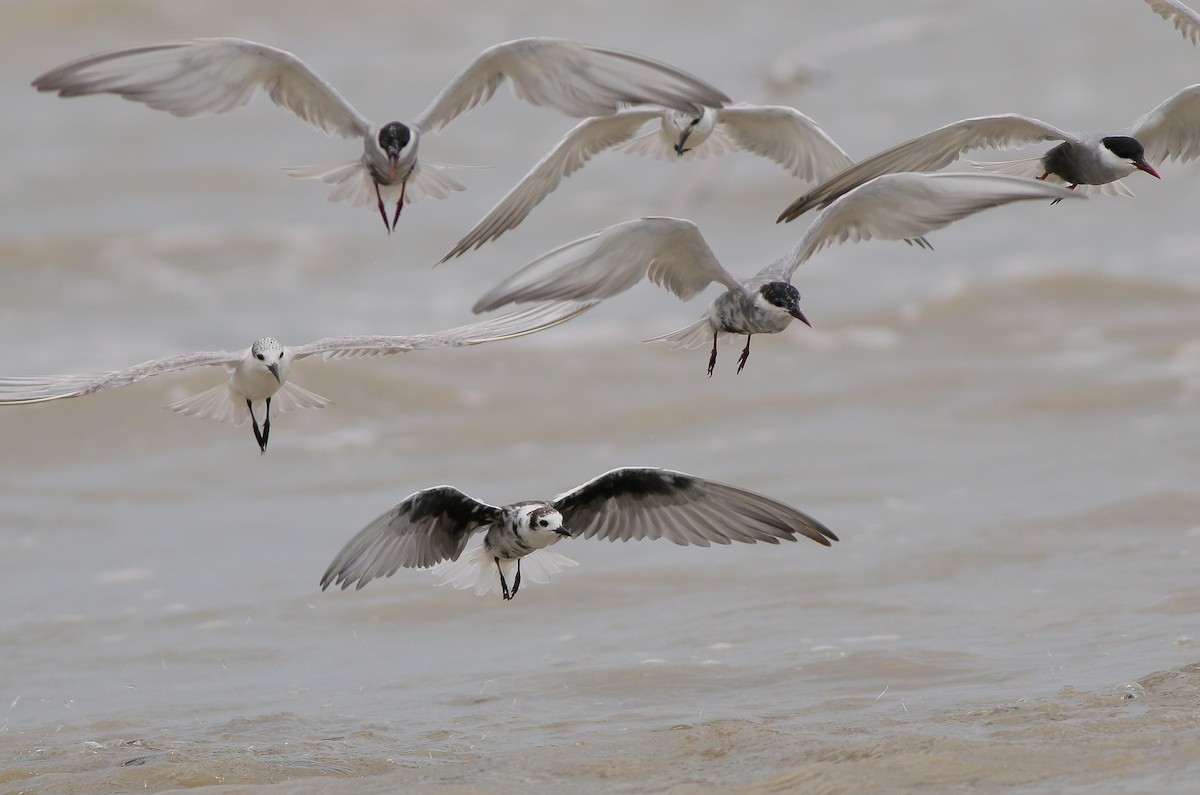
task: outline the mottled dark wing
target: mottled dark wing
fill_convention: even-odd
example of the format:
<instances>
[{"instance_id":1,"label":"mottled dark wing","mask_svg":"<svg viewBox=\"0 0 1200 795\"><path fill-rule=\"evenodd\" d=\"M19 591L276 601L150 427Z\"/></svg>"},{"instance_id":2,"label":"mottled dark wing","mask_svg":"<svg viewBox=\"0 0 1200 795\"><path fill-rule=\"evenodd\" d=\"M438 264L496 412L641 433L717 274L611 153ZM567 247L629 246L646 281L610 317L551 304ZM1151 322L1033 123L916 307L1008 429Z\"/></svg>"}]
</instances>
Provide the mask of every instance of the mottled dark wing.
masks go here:
<instances>
[{"instance_id":1,"label":"mottled dark wing","mask_svg":"<svg viewBox=\"0 0 1200 795\"><path fill-rule=\"evenodd\" d=\"M330 564L321 580L322 591L332 583L344 589L353 583L358 589L374 578L392 576L400 567L423 568L446 559L457 560L474 531L502 518L502 509L475 500L453 487L444 485L414 493L370 523L346 544Z\"/></svg>"},{"instance_id":2,"label":"mottled dark wing","mask_svg":"<svg viewBox=\"0 0 1200 795\"><path fill-rule=\"evenodd\" d=\"M745 490L674 471L654 468L622 468L612 470L556 498L553 503L563 515L565 527L573 537L615 540L666 539L678 544L708 546L712 543L727 544L733 541L778 543L779 539L794 540L800 534L826 546L838 537L813 518L780 502Z\"/></svg>"}]
</instances>

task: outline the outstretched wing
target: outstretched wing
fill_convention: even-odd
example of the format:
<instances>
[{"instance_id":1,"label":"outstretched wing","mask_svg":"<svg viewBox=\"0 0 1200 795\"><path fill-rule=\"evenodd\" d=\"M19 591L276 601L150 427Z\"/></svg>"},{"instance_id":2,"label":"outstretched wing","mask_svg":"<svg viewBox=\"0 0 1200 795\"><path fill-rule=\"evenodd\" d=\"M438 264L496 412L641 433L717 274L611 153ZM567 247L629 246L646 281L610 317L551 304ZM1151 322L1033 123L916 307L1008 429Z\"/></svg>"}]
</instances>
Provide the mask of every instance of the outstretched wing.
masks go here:
<instances>
[{"instance_id":1,"label":"outstretched wing","mask_svg":"<svg viewBox=\"0 0 1200 795\"><path fill-rule=\"evenodd\" d=\"M441 262L447 261L500 236L506 231L517 227L533 209L560 184L561 180L581 168L593 155L626 142L649 120L661 118L662 110L633 109L587 119L576 126L548 153L442 258Z\"/></svg>"},{"instance_id":2,"label":"outstretched wing","mask_svg":"<svg viewBox=\"0 0 1200 795\"><path fill-rule=\"evenodd\" d=\"M551 107L562 113L579 118L609 114L628 104L654 104L700 114L702 106L719 107L730 100L727 96L710 85L679 69L635 54L552 38L524 38L496 45L484 51L447 84L428 107L413 122L420 131L438 131L455 118L489 99L504 80L509 79L514 96L535 105Z\"/></svg>"},{"instance_id":3,"label":"outstretched wing","mask_svg":"<svg viewBox=\"0 0 1200 795\"><path fill-rule=\"evenodd\" d=\"M1200 156L1200 84L1194 84L1183 89L1140 118L1130 129L1130 135L1143 144L1146 158L1154 163L1176 160L1185 162Z\"/></svg>"},{"instance_id":4,"label":"outstretched wing","mask_svg":"<svg viewBox=\"0 0 1200 795\"><path fill-rule=\"evenodd\" d=\"M56 91L62 97L109 93L184 117L220 113L245 105L260 86L277 104L323 132L349 137L363 137L371 125L336 90L291 53L254 42L235 38L202 38L189 41L144 46L98 54L63 65L36 78L32 85L40 91Z\"/></svg>"},{"instance_id":5,"label":"outstretched wing","mask_svg":"<svg viewBox=\"0 0 1200 795\"><path fill-rule=\"evenodd\" d=\"M712 543L727 544L733 541L748 543L795 540L800 534L828 547L838 537L822 524L806 514L777 501L749 491L675 471L653 468L618 468L610 471L556 498L553 503L563 515L565 528L576 538L593 538L617 541L664 538L677 544L708 546Z\"/></svg>"},{"instance_id":6,"label":"outstretched wing","mask_svg":"<svg viewBox=\"0 0 1200 795\"><path fill-rule=\"evenodd\" d=\"M374 520L350 540L335 557L320 580L322 591L332 584L344 589L353 584L359 589L372 579L393 575L400 567L413 568L428 567L442 560L459 558L472 532L502 518L502 509L475 500L453 487L444 485L416 492Z\"/></svg>"},{"instance_id":7,"label":"outstretched wing","mask_svg":"<svg viewBox=\"0 0 1200 795\"><path fill-rule=\"evenodd\" d=\"M1157 14L1172 24L1181 34L1195 45L1200 46L1200 14L1177 0L1145 0L1148 6Z\"/></svg>"},{"instance_id":8,"label":"outstretched wing","mask_svg":"<svg viewBox=\"0 0 1200 795\"><path fill-rule=\"evenodd\" d=\"M1071 140L1074 136L1039 120L1016 114L1002 114L958 121L882 151L855 164L827 180L792 203L779 215L778 222L791 221L813 207L825 207L840 196L882 174L901 172L932 172L947 166L966 151L981 148L1007 149L1046 140Z\"/></svg>"},{"instance_id":9,"label":"outstretched wing","mask_svg":"<svg viewBox=\"0 0 1200 795\"><path fill-rule=\"evenodd\" d=\"M438 332L408 336L350 336L326 338L292 349L295 359L322 353L325 359L380 356L421 349L468 346L518 337L548 329L567 321L595 306L597 302L569 302L548 302L525 310Z\"/></svg>"},{"instance_id":10,"label":"outstretched wing","mask_svg":"<svg viewBox=\"0 0 1200 795\"><path fill-rule=\"evenodd\" d=\"M740 103L717 111L718 123L740 148L773 161L801 179L810 182L826 179L852 165L853 161L812 119L793 108L784 106L760 106Z\"/></svg>"},{"instance_id":11,"label":"outstretched wing","mask_svg":"<svg viewBox=\"0 0 1200 795\"><path fill-rule=\"evenodd\" d=\"M555 299L600 300L621 293L645 277L685 301L715 281L734 289L739 289L738 281L722 267L694 223L683 219L664 217L647 217L617 224L553 250L525 266L494 287L478 300L472 310L478 314L510 303Z\"/></svg>"},{"instance_id":12,"label":"outstretched wing","mask_svg":"<svg viewBox=\"0 0 1200 795\"><path fill-rule=\"evenodd\" d=\"M900 173L881 175L838 198L818 215L801 240L789 253L765 268L759 275L789 280L797 267L813 254L830 245L848 241L862 241L876 238L888 240L913 240L981 210L1017 201L1040 199L1085 198L1061 186L1007 175L966 173Z\"/></svg>"},{"instance_id":13,"label":"outstretched wing","mask_svg":"<svg viewBox=\"0 0 1200 795\"><path fill-rule=\"evenodd\" d=\"M215 351L191 353L147 361L124 369L92 373L22 377L0 377L0 405L10 405L41 402L90 394L102 389L125 386L150 376L194 367L219 365L232 366L245 356L246 352Z\"/></svg>"}]
</instances>

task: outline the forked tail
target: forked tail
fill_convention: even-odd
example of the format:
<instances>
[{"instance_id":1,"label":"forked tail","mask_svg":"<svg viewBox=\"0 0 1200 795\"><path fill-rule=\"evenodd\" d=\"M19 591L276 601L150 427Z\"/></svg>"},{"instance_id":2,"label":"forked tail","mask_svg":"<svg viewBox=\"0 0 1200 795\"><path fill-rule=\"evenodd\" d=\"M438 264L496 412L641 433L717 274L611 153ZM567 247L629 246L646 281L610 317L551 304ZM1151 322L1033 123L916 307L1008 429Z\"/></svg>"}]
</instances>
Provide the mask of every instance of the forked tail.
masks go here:
<instances>
[{"instance_id":1,"label":"forked tail","mask_svg":"<svg viewBox=\"0 0 1200 795\"><path fill-rule=\"evenodd\" d=\"M477 597L490 593L501 595L501 583L495 560L480 543L464 551L457 560L440 562L429 569L435 576L435 585L449 584L458 590L472 589ZM521 559L521 585L531 582L541 584L547 583L552 575L569 566L577 566L577 562L547 548L543 548L532 552ZM500 567L511 589L514 582L517 570L517 560L500 560Z\"/></svg>"},{"instance_id":2,"label":"forked tail","mask_svg":"<svg viewBox=\"0 0 1200 795\"><path fill-rule=\"evenodd\" d=\"M693 324L668 334L643 340L643 342L654 342L658 341L667 342L674 349L688 349L700 347L709 344L712 338L713 330L707 316Z\"/></svg>"},{"instance_id":3,"label":"forked tail","mask_svg":"<svg viewBox=\"0 0 1200 795\"><path fill-rule=\"evenodd\" d=\"M1034 179L1041 179L1046 172L1041 157L1035 157L1004 161L968 161L973 168L982 171ZM1135 195L1120 179L1101 185L1078 185L1077 190L1090 194L1097 193L1104 195L1131 197ZM1051 184L1063 185L1068 184L1056 175L1052 174L1045 177L1045 181Z\"/></svg>"},{"instance_id":4,"label":"forked tail","mask_svg":"<svg viewBox=\"0 0 1200 795\"><path fill-rule=\"evenodd\" d=\"M233 392L228 381L167 406L170 410L187 415L231 423L237 427L244 425L251 418L245 399ZM279 414L302 408L323 408L331 404L330 400L289 382L282 385L272 398L272 413ZM260 420L265 417L265 401L254 401L254 411Z\"/></svg>"},{"instance_id":5,"label":"forked tail","mask_svg":"<svg viewBox=\"0 0 1200 795\"><path fill-rule=\"evenodd\" d=\"M374 207L380 199L387 205L395 204L403 193L405 206L426 198L443 199L458 191L463 191L467 188L444 172L446 166L419 161L408 178L406 186L399 182L392 185L378 185L380 194L377 198L375 181L361 159L350 161L284 168L285 173L295 178L320 180L334 186L328 197L330 202L345 202L355 207Z\"/></svg>"}]
</instances>

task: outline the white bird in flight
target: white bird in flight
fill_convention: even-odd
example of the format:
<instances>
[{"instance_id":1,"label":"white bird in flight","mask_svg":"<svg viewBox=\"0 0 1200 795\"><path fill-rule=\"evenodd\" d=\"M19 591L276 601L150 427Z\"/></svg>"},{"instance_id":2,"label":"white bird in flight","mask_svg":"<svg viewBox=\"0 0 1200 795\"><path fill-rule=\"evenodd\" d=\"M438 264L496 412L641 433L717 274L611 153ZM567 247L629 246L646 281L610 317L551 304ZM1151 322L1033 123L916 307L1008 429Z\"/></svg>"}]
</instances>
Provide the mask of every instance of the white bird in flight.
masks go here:
<instances>
[{"instance_id":1,"label":"white bird in flight","mask_svg":"<svg viewBox=\"0 0 1200 795\"><path fill-rule=\"evenodd\" d=\"M1200 83L1185 88L1137 120L1127 131L1110 135L1067 132L1042 121L1013 113L964 119L892 147L859 162L825 181L789 205L777 219L782 222L790 221L812 208L824 207L848 191L881 174L905 171L932 172L947 166L968 150L983 148L1007 149L1050 140L1062 141L1042 156L1005 162L972 164L979 169L1044 180L1116 195L1134 195L1118 180L1138 170L1160 177L1152 164L1177 159L1183 163L1200 155Z\"/></svg>"},{"instance_id":2,"label":"white bird in flight","mask_svg":"<svg viewBox=\"0 0 1200 795\"><path fill-rule=\"evenodd\" d=\"M849 166L854 161L810 118L791 107L738 104L721 108L705 108L701 115L665 108L634 108L584 120L564 136L559 143L442 258L442 263L499 237L506 231L515 228L547 196L557 188L561 180L581 168L595 155L618 146L625 152L667 160L696 159L740 149L770 159L807 183L819 182ZM636 135L648 122L660 122L643 135Z\"/></svg>"},{"instance_id":3,"label":"white bird in flight","mask_svg":"<svg viewBox=\"0 0 1200 795\"><path fill-rule=\"evenodd\" d=\"M393 230L403 205L425 197L442 198L465 187L439 171L439 167L416 158L421 134L438 131L460 115L491 98L498 86L507 78L516 97L578 118L607 114L629 104L654 103L697 114L706 106L721 106L730 100L721 91L679 69L635 54L552 38L524 38L489 47L468 64L412 122L377 125L363 116L331 86L292 53L238 38L204 38L118 50L90 56L50 70L33 81L33 87L68 97L109 92L184 117L224 112L246 104L260 86L274 102L323 132L363 140L363 156L353 161L286 169L291 176L320 179L335 186L328 199L357 206L377 205L386 227ZM395 201L395 211L390 222L384 205Z\"/></svg>"},{"instance_id":4,"label":"white bird in flight","mask_svg":"<svg viewBox=\"0 0 1200 795\"><path fill-rule=\"evenodd\" d=\"M800 294L790 281L797 267L822 248L841 242L873 239L906 240L928 247L922 236L983 209L1022 200L1071 197L1077 195L1059 186L1003 175L945 173L941 174L902 173L882 175L842 196L820 212L797 245L749 279L739 280L722 266L693 222L679 218L647 217L614 225L543 255L498 284L476 302L473 311L482 313L509 303L545 300L600 300L619 294L645 278L686 301L714 282L725 287L700 321L676 332L647 341L664 341L679 349L697 347L711 337L712 349L708 365L709 377L715 368L718 338L727 335L746 335L746 344L737 363L739 373L749 357L751 335L781 332L795 319L808 323L799 306Z\"/></svg>"},{"instance_id":5,"label":"white bird in flight","mask_svg":"<svg viewBox=\"0 0 1200 795\"><path fill-rule=\"evenodd\" d=\"M1195 45L1200 46L1200 14L1186 5L1176 0L1145 0L1148 6L1158 15L1169 22L1187 39Z\"/></svg>"},{"instance_id":6,"label":"white bird in flight","mask_svg":"<svg viewBox=\"0 0 1200 795\"><path fill-rule=\"evenodd\" d=\"M361 588L373 579L392 575L400 568L433 568L440 584L450 583L460 589L473 589L477 595L499 591L506 601L514 597L520 587L524 560L527 580L546 583L550 575L576 562L545 548L563 538L590 538L622 541L663 538L680 545L698 545L794 541L801 535L828 547L839 538L814 518L783 503L749 491L663 468L616 468L548 501L525 501L499 506L481 502L446 484L416 492L371 522L342 548L325 572L319 585ZM472 534L486 532L483 541L464 554Z\"/></svg>"},{"instance_id":7,"label":"white bird in flight","mask_svg":"<svg viewBox=\"0 0 1200 795\"><path fill-rule=\"evenodd\" d=\"M325 338L297 347L282 346L275 338L259 338L247 350L199 352L152 360L120 370L81 374L21 377L0 377L0 406L30 404L91 394L102 389L125 386L147 377L202 366L224 366L230 375L227 381L170 405L169 409L187 415L233 423L238 428L249 420L261 452L265 454L269 438L272 406L278 414L300 408L324 408L330 401L288 381L294 361L319 354L325 359L371 357L432 348L468 346L522 336L556 326L589 309L595 303L563 302L548 304L435 333L406 336L349 336ZM262 416L261 430L257 417Z\"/></svg>"}]
</instances>

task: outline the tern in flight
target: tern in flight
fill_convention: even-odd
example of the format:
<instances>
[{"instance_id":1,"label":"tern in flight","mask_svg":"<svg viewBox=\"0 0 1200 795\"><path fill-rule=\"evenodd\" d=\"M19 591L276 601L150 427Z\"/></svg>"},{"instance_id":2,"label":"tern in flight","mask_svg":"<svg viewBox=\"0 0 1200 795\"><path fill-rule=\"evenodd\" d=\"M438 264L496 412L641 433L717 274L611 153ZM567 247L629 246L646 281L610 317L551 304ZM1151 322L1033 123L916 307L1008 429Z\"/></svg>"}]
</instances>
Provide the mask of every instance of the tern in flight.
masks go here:
<instances>
[{"instance_id":1,"label":"tern in flight","mask_svg":"<svg viewBox=\"0 0 1200 795\"><path fill-rule=\"evenodd\" d=\"M827 547L838 537L808 514L753 492L663 468L616 468L548 501L524 501L499 506L481 502L448 484L417 491L371 522L342 548L325 572L319 585L361 588L374 578L391 576L400 568L433 568L440 584L450 583L460 589L473 589L477 595L498 591L506 601L516 596L522 580L522 561L527 579L540 583L574 561L545 548L565 537L616 540L665 539L680 545L699 545L794 541L801 535ZM482 543L466 550L469 539L477 532L485 533Z\"/></svg>"},{"instance_id":2,"label":"tern in flight","mask_svg":"<svg viewBox=\"0 0 1200 795\"><path fill-rule=\"evenodd\" d=\"M695 160L714 154L743 150L772 160L806 183L816 183L849 166L853 161L813 120L791 107L736 104L725 108L705 108L701 115L665 108L634 108L584 120L574 128L440 260L444 262L495 239L516 226L567 177L587 163L590 158L606 150L620 147L621 151L666 160ZM657 122L650 131L636 135L647 123Z\"/></svg>"},{"instance_id":3,"label":"tern in flight","mask_svg":"<svg viewBox=\"0 0 1200 795\"><path fill-rule=\"evenodd\" d=\"M261 86L272 101L323 132L363 141L362 157L351 161L287 169L290 176L320 179L335 186L328 199L358 206L376 205L389 232L394 229L403 205L426 197L441 198L465 187L441 173L439 165L417 160L418 144L422 133L437 132L460 115L489 99L507 78L516 97L576 117L603 116L631 104L652 103L695 114L730 101L726 95L688 73L640 55L553 38L525 38L495 45L483 51L443 88L430 105L410 122L393 121L380 125L370 121L294 54L262 44L237 38L204 38L181 42L156 44L96 54L55 68L33 80L33 87L68 97L109 92L184 117L226 112L247 103ZM395 201L395 212L389 220L385 205Z\"/></svg>"},{"instance_id":4,"label":"tern in flight","mask_svg":"<svg viewBox=\"0 0 1200 795\"><path fill-rule=\"evenodd\" d=\"M736 368L741 372L749 356L751 335L782 332L794 319L809 323L799 305L800 294L791 281L797 267L822 248L841 242L873 239L905 240L928 247L922 236L976 212L1015 201L1076 196L1061 186L1006 175L901 173L883 175L843 195L818 214L798 244L749 279L738 279L722 266L694 223L680 218L648 217L617 224L565 245L533 261L491 289L478 300L472 310L481 313L510 303L549 300L600 300L619 294L645 278L686 301L714 282L727 288L712 301L703 319L679 331L653 339L690 349L713 340L707 371L710 377L716 364L718 339L726 335L744 335L747 339Z\"/></svg>"},{"instance_id":5,"label":"tern in flight","mask_svg":"<svg viewBox=\"0 0 1200 795\"><path fill-rule=\"evenodd\" d=\"M552 303L439 332L409 336L348 336L327 338L296 347L283 346L275 338L259 338L246 350L198 352L151 360L121 370L65 375L18 377L0 377L0 406L36 403L91 394L102 389L125 386L150 376L203 366L223 366L230 374L227 380L211 388L170 405L169 409L183 414L241 425L249 421L261 452L265 454L270 434L272 407L278 414L300 408L325 408L331 401L288 381L294 361L319 354L325 359L372 357L416 350L474 345L522 336L556 326L591 308L592 303L564 302Z\"/></svg>"},{"instance_id":6,"label":"tern in flight","mask_svg":"<svg viewBox=\"0 0 1200 795\"><path fill-rule=\"evenodd\" d=\"M1061 141L1042 156L1011 161L972 164L982 170L1031 178L1118 195L1133 195L1119 180L1139 170L1159 178L1152 163L1175 159L1184 162L1200 156L1200 83L1185 88L1150 111L1123 132L1111 134L1070 133L1028 116L1005 114L961 120L892 147L852 165L797 199L781 213L777 221L788 222L813 208L826 207L838 197L881 174L906 171L931 172L947 166L968 150L984 148L1008 149L1044 141Z\"/></svg>"}]
</instances>

